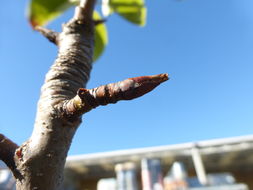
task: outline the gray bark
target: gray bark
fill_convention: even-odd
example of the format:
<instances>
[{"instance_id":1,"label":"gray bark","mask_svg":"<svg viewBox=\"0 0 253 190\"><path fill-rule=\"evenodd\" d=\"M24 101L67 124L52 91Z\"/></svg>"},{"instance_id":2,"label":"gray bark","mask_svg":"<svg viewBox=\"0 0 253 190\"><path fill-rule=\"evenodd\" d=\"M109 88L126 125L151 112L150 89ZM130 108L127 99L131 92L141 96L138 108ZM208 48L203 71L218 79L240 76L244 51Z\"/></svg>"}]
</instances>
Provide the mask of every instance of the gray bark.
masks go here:
<instances>
[{"instance_id":1,"label":"gray bark","mask_svg":"<svg viewBox=\"0 0 253 190\"><path fill-rule=\"evenodd\" d=\"M45 82L41 90L41 96L38 103L37 115L33 132L29 140L24 143L19 149L21 156L15 158L17 168L21 175L17 180L17 190L56 190L61 189L63 178L63 171L66 157L74 134L81 121L80 115L69 116L64 113L63 104L75 96L79 88L84 87L89 78L90 72L92 65L93 45L94 47L93 22L81 22L75 19L73 19L63 26L63 30L60 34L58 40L59 51L57 59L50 69L46 76Z\"/></svg>"}]
</instances>

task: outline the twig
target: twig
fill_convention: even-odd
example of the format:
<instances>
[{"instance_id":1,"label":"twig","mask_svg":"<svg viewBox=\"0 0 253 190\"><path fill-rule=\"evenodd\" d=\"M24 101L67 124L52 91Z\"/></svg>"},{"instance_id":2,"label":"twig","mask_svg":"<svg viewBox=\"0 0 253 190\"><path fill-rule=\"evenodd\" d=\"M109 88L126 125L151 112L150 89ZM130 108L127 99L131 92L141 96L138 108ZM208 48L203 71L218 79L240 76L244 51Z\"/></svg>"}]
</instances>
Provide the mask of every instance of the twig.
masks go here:
<instances>
[{"instance_id":1,"label":"twig","mask_svg":"<svg viewBox=\"0 0 253 190\"><path fill-rule=\"evenodd\" d=\"M77 93L75 97L69 101L65 102L63 109L66 114L72 116L78 116L95 108L101 105L106 105L111 103L115 103L121 100L131 100L139 97L151 91L156 87L162 83L169 79L167 74L158 74L160 75L146 76L138 77L126 79L126 80L115 83L113 83L102 86L92 89L88 89L80 88Z\"/></svg>"},{"instance_id":2,"label":"twig","mask_svg":"<svg viewBox=\"0 0 253 190\"><path fill-rule=\"evenodd\" d=\"M39 32L51 42L57 45L58 45L58 38L59 34L56 32L46 28L40 26L36 26L35 29L36 30Z\"/></svg>"},{"instance_id":3,"label":"twig","mask_svg":"<svg viewBox=\"0 0 253 190\"><path fill-rule=\"evenodd\" d=\"M74 17L75 19L83 22L88 22L92 21L92 18L94 9L96 2L96 0L81 0L79 6L76 7Z\"/></svg>"},{"instance_id":4,"label":"twig","mask_svg":"<svg viewBox=\"0 0 253 190\"><path fill-rule=\"evenodd\" d=\"M18 145L13 142L9 139L7 138L2 134L0 134L0 158L12 171L15 176L16 172L16 167L14 159L15 153L15 152L18 148Z\"/></svg>"}]
</instances>

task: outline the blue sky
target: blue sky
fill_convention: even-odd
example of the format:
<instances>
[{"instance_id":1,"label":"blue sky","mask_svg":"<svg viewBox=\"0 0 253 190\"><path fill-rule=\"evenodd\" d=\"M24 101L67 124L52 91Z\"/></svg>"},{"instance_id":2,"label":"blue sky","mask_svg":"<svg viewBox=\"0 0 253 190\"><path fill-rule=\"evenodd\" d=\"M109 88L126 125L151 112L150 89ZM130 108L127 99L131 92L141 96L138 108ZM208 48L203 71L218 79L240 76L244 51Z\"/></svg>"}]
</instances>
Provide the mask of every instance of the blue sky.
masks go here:
<instances>
[{"instance_id":1,"label":"blue sky","mask_svg":"<svg viewBox=\"0 0 253 190\"><path fill-rule=\"evenodd\" d=\"M83 123L78 130L69 153L71 155L123 149L163 145L252 134L253 130L253 74L253 2L249 0L186 0L182 1L172 0L147 0L148 18L146 27L140 28L129 23L116 16L111 16L107 23L109 34L109 44L103 56L95 63L88 86L90 88L136 76L157 74L167 72L171 79L144 97L128 102L123 102L105 107L100 107L90 112L83 117ZM0 132L20 144L28 138L32 131L37 102L45 74L56 56L57 48L31 29L25 15L25 7L29 1L2 1L0 9L1 24L0 37L0 85L1 89L0 98ZM72 9L63 16L50 24L49 27L59 31L61 24L71 17Z\"/></svg>"}]
</instances>

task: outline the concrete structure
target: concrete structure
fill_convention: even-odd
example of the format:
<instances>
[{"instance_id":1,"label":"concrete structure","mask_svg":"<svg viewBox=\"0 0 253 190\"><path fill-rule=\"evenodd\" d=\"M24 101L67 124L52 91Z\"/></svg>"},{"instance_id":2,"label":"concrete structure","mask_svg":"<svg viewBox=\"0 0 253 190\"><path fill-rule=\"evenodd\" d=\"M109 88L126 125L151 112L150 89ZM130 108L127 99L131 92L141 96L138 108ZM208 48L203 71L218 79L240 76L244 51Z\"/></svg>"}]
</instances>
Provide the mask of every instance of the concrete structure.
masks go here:
<instances>
[{"instance_id":1,"label":"concrete structure","mask_svg":"<svg viewBox=\"0 0 253 190\"><path fill-rule=\"evenodd\" d=\"M135 164L137 172L137 180L141 181L140 171L141 161L143 158L154 159L160 159L162 168L163 175L167 174L173 163L177 161L184 164L189 176L197 176L200 183L204 184L208 184L208 174L215 173L222 173L227 172L233 175L237 182L247 184L249 189L253 189L253 135L239 137L222 139L196 142L187 143L181 144L146 148L108 152L103 153L89 154L68 157L67 159L65 171L65 190L74 190L78 189L83 190L96 190L98 181L103 178L116 178L115 165L127 162L131 162ZM0 171L6 169L6 167L0 160ZM5 182L0 184L0 188L5 183ZM10 178L10 184L13 184ZM5 175L6 179L9 176ZM4 179L0 177L4 182Z\"/></svg>"},{"instance_id":2,"label":"concrete structure","mask_svg":"<svg viewBox=\"0 0 253 190\"><path fill-rule=\"evenodd\" d=\"M99 179L104 178L111 178L115 176L114 166L119 163L132 162L140 169L140 163L143 158L151 158L160 159L162 164L163 174L165 175L171 166L176 161L180 161L185 165L189 176L198 176L200 182L204 184L207 183L206 174L213 173L228 172L232 174L238 182L244 183L248 184L249 188L253 190L253 135L240 137L204 141L181 144L137 149L116 151L103 153L90 154L75 156L71 156L67 158L66 168L65 172L66 178L66 184L75 184L75 187L80 189L95 190ZM138 178L140 181L140 172L138 172Z\"/></svg>"}]
</instances>

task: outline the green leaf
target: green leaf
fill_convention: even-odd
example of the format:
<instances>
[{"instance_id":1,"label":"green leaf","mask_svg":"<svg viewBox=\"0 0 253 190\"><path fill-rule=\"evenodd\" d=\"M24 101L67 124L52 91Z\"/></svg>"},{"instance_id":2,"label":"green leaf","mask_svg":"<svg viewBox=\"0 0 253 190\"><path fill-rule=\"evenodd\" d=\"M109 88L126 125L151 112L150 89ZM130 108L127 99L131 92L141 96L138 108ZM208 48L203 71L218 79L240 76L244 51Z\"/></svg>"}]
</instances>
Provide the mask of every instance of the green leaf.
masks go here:
<instances>
[{"instance_id":1,"label":"green leaf","mask_svg":"<svg viewBox=\"0 0 253 190\"><path fill-rule=\"evenodd\" d=\"M68 0L32 0L28 8L28 14L31 25L34 27L38 25L44 25L57 17L73 5L74 3Z\"/></svg>"},{"instance_id":2,"label":"green leaf","mask_svg":"<svg viewBox=\"0 0 253 190\"><path fill-rule=\"evenodd\" d=\"M109 5L110 7L112 12L116 12L117 13L124 18L129 21L133 23L138 25L143 26L146 24L146 17L147 9L146 9L144 0L111 0L109 1Z\"/></svg>"},{"instance_id":3,"label":"green leaf","mask_svg":"<svg viewBox=\"0 0 253 190\"><path fill-rule=\"evenodd\" d=\"M108 38L107 31L105 24L101 23L103 24L98 24L95 28L95 43L94 54L93 58L95 62L99 57L100 57L104 50L108 42ZM101 18L98 12L94 11L94 12L93 16L94 20L100 20Z\"/></svg>"},{"instance_id":4,"label":"green leaf","mask_svg":"<svg viewBox=\"0 0 253 190\"><path fill-rule=\"evenodd\" d=\"M30 5L29 8L29 18L32 25L34 27L38 25L44 25L48 23L50 21L54 19L64 12L66 10L75 4L79 2L78 1L70 0L72 1L66 0L32 0ZM94 56L93 54L94 61L98 59L101 55L105 48L108 42L107 31L105 24L100 24L95 27L95 41ZM101 18L99 14L100 13L94 12L93 16L94 20L100 20Z\"/></svg>"}]
</instances>

